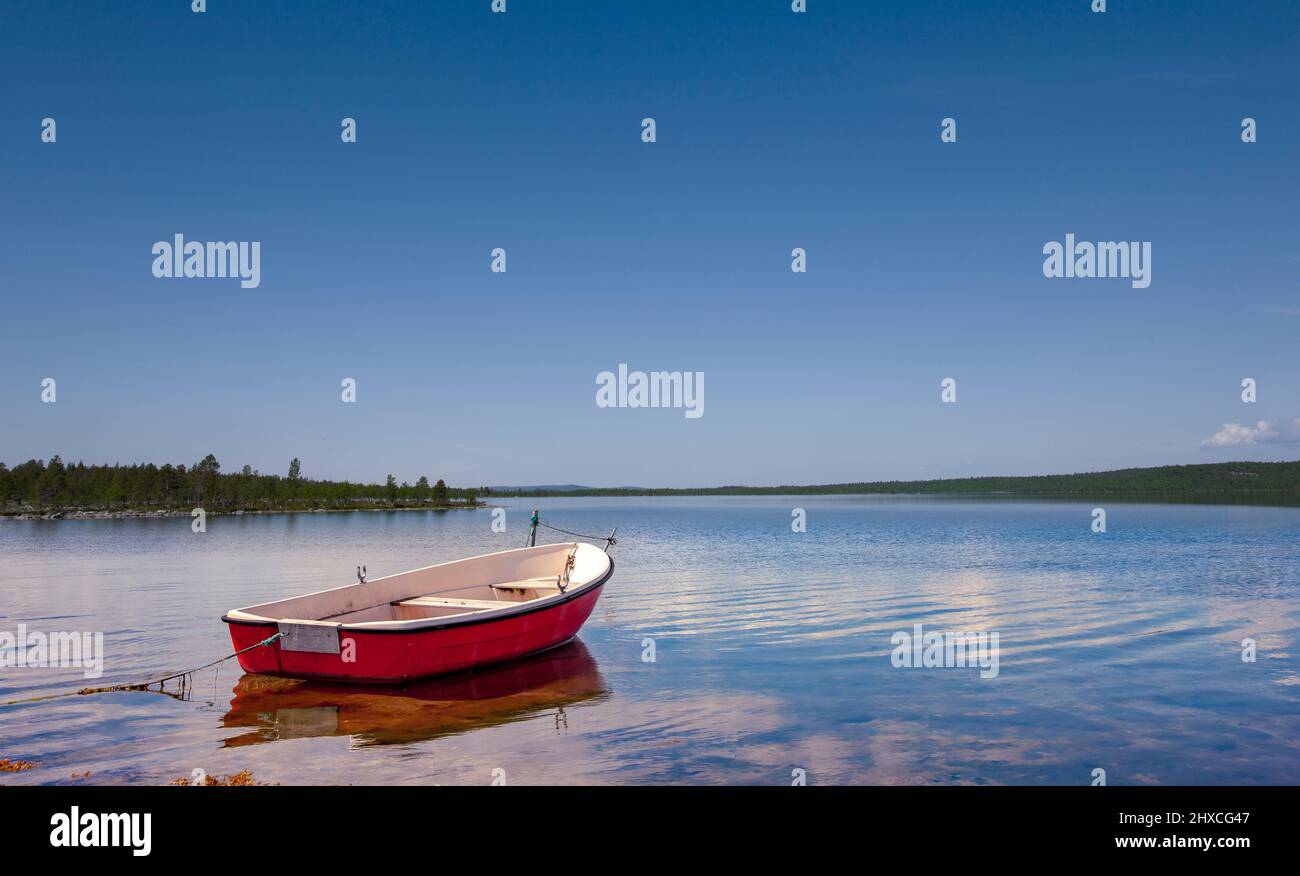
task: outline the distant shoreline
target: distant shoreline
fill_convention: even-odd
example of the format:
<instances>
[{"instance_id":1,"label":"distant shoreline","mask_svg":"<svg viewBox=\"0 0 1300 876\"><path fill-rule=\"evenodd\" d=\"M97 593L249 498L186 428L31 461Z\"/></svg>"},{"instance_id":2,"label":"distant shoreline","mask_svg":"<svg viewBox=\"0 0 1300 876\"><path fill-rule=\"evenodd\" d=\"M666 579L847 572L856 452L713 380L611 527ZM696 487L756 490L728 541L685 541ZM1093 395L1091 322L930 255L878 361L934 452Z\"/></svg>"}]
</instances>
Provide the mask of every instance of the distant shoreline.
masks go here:
<instances>
[{"instance_id":1,"label":"distant shoreline","mask_svg":"<svg viewBox=\"0 0 1300 876\"><path fill-rule=\"evenodd\" d=\"M802 491L797 489L764 490L750 489L746 492L684 490L670 494L659 492L599 492L531 494L501 494L491 497L497 501L549 498L730 498L785 496L827 498L842 497L873 497L903 499L939 499L975 501L1057 501L1096 502L1109 501L1130 503L1235 505L1266 507L1300 507L1300 495L1285 491L1217 492L1029 492L890 491L882 490L855 492Z\"/></svg>"},{"instance_id":2,"label":"distant shoreline","mask_svg":"<svg viewBox=\"0 0 1300 876\"><path fill-rule=\"evenodd\" d=\"M50 471L32 481L34 462L12 470L15 478L23 468L29 481L23 490L9 489L10 497L32 493L32 500L1 505L0 519L124 519L190 516L196 506L213 515L439 510L482 507L503 501L542 498L873 495L947 497L957 499L1032 499L1086 501L1144 501L1168 503L1300 506L1300 461L1274 462L1236 461L1055 475L1009 476L801 485L676 488L610 487L483 487L478 490L447 488L441 480L431 489L424 478L415 486L397 485L391 475L387 486L286 479L254 473L245 475L189 474L191 487L203 487L212 500L207 508L201 496L189 496L186 490L162 490L163 496L150 501L156 490L141 489L122 504L106 503L95 495L95 468L59 466L59 479L50 479ZM131 475L148 484L167 470L135 466ZM64 480L81 482L84 491L64 490ZM100 483L119 471L99 468ZM260 485L265 496L250 494L249 488ZM37 501L43 491L54 496Z\"/></svg>"},{"instance_id":3,"label":"distant shoreline","mask_svg":"<svg viewBox=\"0 0 1300 876\"><path fill-rule=\"evenodd\" d=\"M648 497L698 496L823 495L905 495L980 498L1108 499L1147 499L1183 503L1219 503L1277 505L1300 505L1300 461L1292 462L1233 462L1155 467L1057 475L976 477L915 481L886 481L828 484L767 486L727 486L696 488L586 487L564 490L538 489L504 490L497 488L484 495L489 501L512 498L641 496Z\"/></svg>"},{"instance_id":4,"label":"distant shoreline","mask_svg":"<svg viewBox=\"0 0 1300 876\"><path fill-rule=\"evenodd\" d=\"M474 489L448 487L442 478L431 484L428 477L420 476L414 484L399 481L390 473L382 485L304 478L300 459L294 457L289 464L287 476L262 473L245 464L238 472L221 473L221 464L212 453L190 467L185 465L65 463L57 453L46 462L34 458L10 468L0 461L0 517L23 519L119 519L191 516L196 508L213 515L265 513L317 513L353 510L435 510L482 506Z\"/></svg>"},{"instance_id":5,"label":"distant shoreline","mask_svg":"<svg viewBox=\"0 0 1300 876\"><path fill-rule=\"evenodd\" d=\"M8 512L0 515L0 520L106 520L139 519L191 518L194 512L180 509L161 509L139 510L61 509L49 511ZM293 514L311 514L365 512L439 512L457 510L471 510L486 507L486 503L480 502L472 505L462 503L453 505L417 507L403 506L381 507L319 508L285 509L247 509L205 511L209 517L245 516L259 516Z\"/></svg>"},{"instance_id":6,"label":"distant shoreline","mask_svg":"<svg viewBox=\"0 0 1300 876\"><path fill-rule=\"evenodd\" d=\"M567 493L503 493L490 497L499 502L535 498L742 498L748 496L801 496L834 497L866 496L903 499L946 499L956 501L986 501L1095 502L1108 501L1128 503L1232 505L1262 507L1300 507L1300 495L1284 491L1154 492L980 492L926 491L802 492L797 488L745 488L746 492L726 492L721 489L695 492L683 489L666 496L662 491L651 492L587 490ZM110 520L192 518L192 512L179 509L123 510L73 510L7 512L0 515L0 521ZM475 505L460 504L436 507L373 507L274 509L207 511L208 516L219 517L392 512L440 512L491 507L495 502L480 502Z\"/></svg>"}]
</instances>

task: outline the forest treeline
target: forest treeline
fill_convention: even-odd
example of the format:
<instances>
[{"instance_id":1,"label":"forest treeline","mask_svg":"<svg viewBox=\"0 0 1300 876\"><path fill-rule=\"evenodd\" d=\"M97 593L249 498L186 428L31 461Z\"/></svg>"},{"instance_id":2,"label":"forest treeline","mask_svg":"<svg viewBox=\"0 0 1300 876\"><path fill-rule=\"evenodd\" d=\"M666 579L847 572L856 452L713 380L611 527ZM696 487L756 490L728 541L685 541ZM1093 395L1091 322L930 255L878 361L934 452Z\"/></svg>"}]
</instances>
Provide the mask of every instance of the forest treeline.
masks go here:
<instances>
[{"instance_id":1,"label":"forest treeline","mask_svg":"<svg viewBox=\"0 0 1300 876\"><path fill-rule=\"evenodd\" d=\"M400 483L390 474L383 485L304 478L298 458L291 461L286 475L264 474L246 465L236 472L222 472L220 462L211 454L191 466L170 464L88 465L83 462L66 463L57 455L46 461L30 460L10 468L0 462L0 513L71 511L168 510L188 511L199 506L210 512L367 508L440 508L478 505L477 490L448 487L441 478L431 485L427 477L420 477L415 484Z\"/></svg>"},{"instance_id":2,"label":"forest treeline","mask_svg":"<svg viewBox=\"0 0 1300 876\"><path fill-rule=\"evenodd\" d=\"M286 475L264 474L246 465L236 472L224 472L213 454L192 465L177 464L87 465L82 462L67 464L57 455L46 461L30 460L10 468L0 462L0 514L78 511L164 510L187 511L197 506L213 512L372 508L446 508L478 505L481 496L645 496L831 494L916 494L1103 497L1122 496L1162 498L1172 501L1211 499L1252 503L1300 504L1300 462L1235 462L1128 469L1103 472L1014 477L986 477L917 481L882 481L816 485L732 486L697 488L586 488L571 490L503 490L455 488L420 477L413 485L389 475L383 485L304 478L298 458L291 461Z\"/></svg>"},{"instance_id":3,"label":"forest treeline","mask_svg":"<svg viewBox=\"0 0 1300 876\"><path fill-rule=\"evenodd\" d=\"M1122 496L1165 497L1173 501L1184 497L1292 503L1300 500L1300 461L1292 462L1233 462L1126 469L1100 472L1034 476L983 477L914 481L887 481L757 487L739 486L669 489L639 488L587 488L567 491L529 490L510 492L511 496L638 496L832 494L922 494L1038 496Z\"/></svg>"}]
</instances>

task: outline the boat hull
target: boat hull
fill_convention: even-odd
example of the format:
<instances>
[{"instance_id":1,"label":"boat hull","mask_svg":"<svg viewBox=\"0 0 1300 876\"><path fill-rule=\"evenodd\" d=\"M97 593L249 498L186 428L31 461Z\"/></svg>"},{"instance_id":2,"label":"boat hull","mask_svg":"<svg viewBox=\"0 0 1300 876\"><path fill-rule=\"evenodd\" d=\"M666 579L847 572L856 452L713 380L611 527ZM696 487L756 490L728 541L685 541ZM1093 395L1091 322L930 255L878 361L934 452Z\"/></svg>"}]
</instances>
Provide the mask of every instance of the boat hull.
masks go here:
<instances>
[{"instance_id":1,"label":"boat hull","mask_svg":"<svg viewBox=\"0 0 1300 876\"><path fill-rule=\"evenodd\" d=\"M574 637L594 609L605 582L601 581L572 598L503 617L461 620L430 628L411 630L361 630L344 626L339 629L340 650L338 654L286 650L279 641L259 647L253 647L278 631L276 622L249 622L226 618L235 650L251 649L237 656L244 672L301 678L377 684L399 684L418 679L466 671L525 657L558 646Z\"/></svg>"}]
</instances>

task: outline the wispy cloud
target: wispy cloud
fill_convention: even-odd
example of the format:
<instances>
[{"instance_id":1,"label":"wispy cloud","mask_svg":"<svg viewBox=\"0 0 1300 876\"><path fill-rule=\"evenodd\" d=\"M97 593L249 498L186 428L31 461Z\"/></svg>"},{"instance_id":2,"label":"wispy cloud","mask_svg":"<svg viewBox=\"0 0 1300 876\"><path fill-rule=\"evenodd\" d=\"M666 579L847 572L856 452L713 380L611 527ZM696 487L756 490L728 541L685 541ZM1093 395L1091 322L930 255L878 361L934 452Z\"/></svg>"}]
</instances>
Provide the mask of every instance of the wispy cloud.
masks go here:
<instances>
[{"instance_id":1,"label":"wispy cloud","mask_svg":"<svg viewBox=\"0 0 1300 876\"><path fill-rule=\"evenodd\" d=\"M1277 427L1268 421L1260 420L1256 425L1252 426L1235 423L1225 423L1217 433L1201 442L1203 448L1212 449L1267 444L1291 444L1300 443L1300 419L1296 419L1289 425Z\"/></svg>"}]
</instances>

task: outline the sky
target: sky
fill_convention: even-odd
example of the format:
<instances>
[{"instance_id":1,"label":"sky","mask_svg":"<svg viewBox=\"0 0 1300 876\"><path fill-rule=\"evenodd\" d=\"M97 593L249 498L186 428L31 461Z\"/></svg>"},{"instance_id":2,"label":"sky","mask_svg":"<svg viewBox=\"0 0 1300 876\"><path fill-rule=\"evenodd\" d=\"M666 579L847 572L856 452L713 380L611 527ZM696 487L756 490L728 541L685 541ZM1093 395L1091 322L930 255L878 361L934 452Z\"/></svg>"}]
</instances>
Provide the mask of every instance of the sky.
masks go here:
<instances>
[{"instance_id":1,"label":"sky","mask_svg":"<svg viewBox=\"0 0 1300 876\"><path fill-rule=\"evenodd\" d=\"M485 0L402 2L211 1L200 15L184 0L107 3L6 0L0 21L0 460L191 463L213 452L224 468L282 472L298 456L308 477L362 480L442 478L457 486L558 483L660 486L792 484L1081 471L1164 464L1300 458L1300 102L1300 5L1280 0L1112 0L1100 15L1084 0L970 2L813 0L797 15L786 0L510 0L501 15ZM179 233L188 240L260 242L261 285L251 289L230 278L155 278L152 246ZM1070 233L1080 240L1151 242L1151 285L1137 289L1125 278L1045 278L1043 246ZM687 418L682 409L598 407L598 373L628 369L704 373L704 416ZM1242 118L1256 119L1257 143L1242 143ZM356 143L341 142L342 118L356 119ZM955 119L957 142L941 142L941 119ZM807 272L790 271L793 248L807 251ZM490 270L495 247L507 250L507 272ZM1242 402L1241 380L1256 380L1257 402ZM342 402L342 379L356 380L356 403ZM43 118L56 119L56 142L42 142ZM941 401L943 379L956 380L956 403ZM56 402L41 401L44 378L56 379ZM642 142L645 117L656 120L656 142Z\"/></svg>"}]
</instances>

